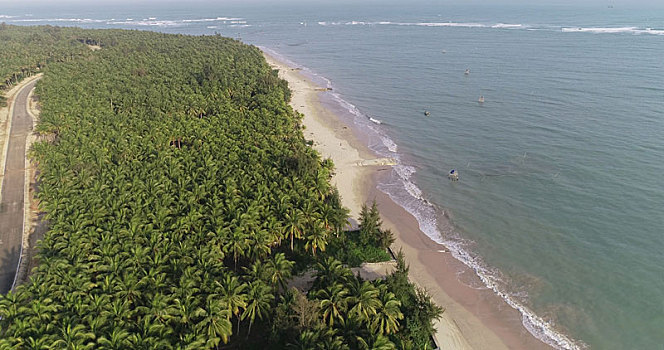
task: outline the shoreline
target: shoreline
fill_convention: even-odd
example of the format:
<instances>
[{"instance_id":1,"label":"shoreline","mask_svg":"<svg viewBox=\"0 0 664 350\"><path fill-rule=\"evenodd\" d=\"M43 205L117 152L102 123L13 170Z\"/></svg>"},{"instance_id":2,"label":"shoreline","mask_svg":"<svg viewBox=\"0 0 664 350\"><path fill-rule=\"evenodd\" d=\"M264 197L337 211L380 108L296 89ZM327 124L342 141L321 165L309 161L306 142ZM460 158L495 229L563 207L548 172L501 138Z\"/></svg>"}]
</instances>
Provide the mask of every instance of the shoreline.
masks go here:
<instances>
[{"instance_id":1,"label":"shoreline","mask_svg":"<svg viewBox=\"0 0 664 350\"><path fill-rule=\"evenodd\" d=\"M379 159L361 142L353 129L340 120L339 116L323 106L319 99L320 87L293 67L264 52L264 56L272 67L278 69L280 78L287 80L293 93L291 107L305 116L303 120L305 138L314 140L313 147L325 158L331 158L336 166L332 182L339 190L343 204L351 210L351 218L357 218L361 205L375 199L379 207L384 228L393 230L396 240L392 248L403 249L410 268L410 279L430 293L434 301L446 310L435 326L438 331L435 337L441 349L552 349L549 345L534 337L522 324L522 316L491 290L471 288L457 279L458 272L468 269L448 252L440 253L445 247L433 241L420 230L417 220L388 196L376 188L381 178L388 175L391 167Z\"/></svg>"}]
</instances>

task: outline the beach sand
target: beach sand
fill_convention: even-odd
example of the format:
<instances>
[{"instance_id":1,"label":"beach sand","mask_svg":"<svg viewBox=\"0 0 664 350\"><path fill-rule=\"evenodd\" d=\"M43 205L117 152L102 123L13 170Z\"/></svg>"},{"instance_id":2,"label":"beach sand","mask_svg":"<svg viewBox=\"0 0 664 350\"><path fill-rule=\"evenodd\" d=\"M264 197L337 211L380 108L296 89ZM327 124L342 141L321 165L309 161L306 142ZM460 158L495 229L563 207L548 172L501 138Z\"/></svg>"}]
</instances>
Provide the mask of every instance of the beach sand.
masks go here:
<instances>
[{"instance_id":1,"label":"beach sand","mask_svg":"<svg viewBox=\"0 0 664 350\"><path fill-rule=\"evenodd\" d=\"M279 76L287 81L293 93L291 103L294 109L304 114L305 138L314 140L314 148L325 158L331 158L335 165L335 173L331 182L338 188L344 205L350 209L352 217L356 219L363 204L376 200L384 223L382 227L391 229L397 239L393 246L396 251L402 249L410 266L410 279L427 290L437 304L445 308L443 316L436 324L437 333L435 337L441 349L552 349L530 334L522 324L520 313L511 307L492 291L485 288L472 288L467 285L469 277L477 279L471 285L481 285L479 279L449 253L445 247L436 243L419 230L419 225L414 217L375 187L381 177L389 175L389 171L392 159L378 159L358 138L353 129L343 123L336 115L321 104L318 95L327 91L313 83L297 69L265 54L269 64L279 71ZM461 282L458 276L463 273L466 283Z\"/></svg>"}]
</instances>

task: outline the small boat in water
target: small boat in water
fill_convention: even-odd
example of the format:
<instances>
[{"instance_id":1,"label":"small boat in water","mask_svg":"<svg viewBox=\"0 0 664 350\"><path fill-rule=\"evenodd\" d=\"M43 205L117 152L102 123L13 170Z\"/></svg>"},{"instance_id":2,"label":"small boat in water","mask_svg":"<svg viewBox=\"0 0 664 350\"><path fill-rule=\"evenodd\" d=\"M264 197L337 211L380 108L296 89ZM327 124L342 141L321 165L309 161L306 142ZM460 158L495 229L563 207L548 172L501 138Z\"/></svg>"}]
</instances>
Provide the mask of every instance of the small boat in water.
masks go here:
<instances>
[{"instance_id":1,"label":"small boat in water","mask_svg":"<svg viewBox=\"0 0 664 350\"><path fill-rule=\"evenodd\" d=\"M479 103L484 103L485 101L484 97L482 96L480 96L478 100Z\"/></svg>"},{"instance_id":2,"label":"small boat in water","mask_svg":"<svg viewBox=\"0 0 664 350\"><path fill-rule=\"evenodd\" d=\"M430 117L430 112L425 110L424 113L424 115L428 117L429 115Z\"/></svg>"},{"instance_id":3,"label":"small boat in water","mask_svg":"<svg viewBox=\"0 0 664 350\"><path fill-rule=\"evenodd\" d=\"M459 179L458 171L457 171L454 169L452 169L448 175L448 178L453 181L458 181Z\"/></svg>"},{"instance_id":4,"label":"small boat in water","mask_svg":"<svg viewBox=\"0 0 664 350\"><path fill-rule=\"evenodd\" d=\"M470 73L470 69L466 69L464 73L465 75L469 75Z\"/></svg>"},{"instance_id":5,"label":"small boat in water","mask_svg":"<svg viewBox=\"0 0 664 350\"><path fill-rule=\"evenodd\" d=\"M380 124L378 125L382 124L382 121L379 120L371 117L369 117L369 120L374 123L376 124Z\"/></svg>"}]
</instances>

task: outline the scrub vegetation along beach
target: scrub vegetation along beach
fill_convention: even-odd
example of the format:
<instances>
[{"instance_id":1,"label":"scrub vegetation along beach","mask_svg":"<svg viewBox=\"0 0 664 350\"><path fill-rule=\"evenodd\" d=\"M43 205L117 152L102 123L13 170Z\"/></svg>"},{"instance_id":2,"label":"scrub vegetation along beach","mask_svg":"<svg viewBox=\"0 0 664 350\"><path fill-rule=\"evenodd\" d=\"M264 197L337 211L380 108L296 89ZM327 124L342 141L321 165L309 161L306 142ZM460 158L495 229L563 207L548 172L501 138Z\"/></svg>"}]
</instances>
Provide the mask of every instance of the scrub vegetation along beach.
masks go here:
<instances>
[{"instance_id":1,"label":"scrub vegetation along beach","mask_svg":"<svg viewBox=\"0 0 664 350\"><path fill-rule=\"evenodd\" d=\"M259 348L348 349L432 349L433 321L443 313L424 290L409 282L407 261L398 253L395 272L371 282L351 273L350 266L387 259L385 250L395 238L381 226L377 206L359 206L357 230L347 231L349 210L342 205L340 193L330 181L335 169L332 160L322 158L303 136L302 117L288 105L292 93L255 47L221 36L190 36L119 30L88 30L53 27L1 27L0 39L11 44L0 53L0 70L7 88L37 71L44 72L35 93L40 99L39 139L29 153L39 169L37 198L47 227L28 281L0 298L0 348L172 349ZM288 289L288 280L312 270L316 279L308 290Z\"/></svg>"}]
</instances>

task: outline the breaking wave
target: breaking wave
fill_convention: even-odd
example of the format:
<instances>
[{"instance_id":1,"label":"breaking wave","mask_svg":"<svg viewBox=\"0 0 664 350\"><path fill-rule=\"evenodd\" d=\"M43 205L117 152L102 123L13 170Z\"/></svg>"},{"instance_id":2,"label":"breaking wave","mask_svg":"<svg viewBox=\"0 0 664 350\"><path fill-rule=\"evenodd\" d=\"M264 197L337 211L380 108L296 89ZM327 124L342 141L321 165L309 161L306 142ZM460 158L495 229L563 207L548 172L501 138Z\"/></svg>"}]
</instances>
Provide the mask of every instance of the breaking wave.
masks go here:
<instances>
[{"instance_id":1,"label":"breaking wave","mask_svg":"<svg viewBox=\"0 0 664 350\"><path fill-rule=\"evenodd\" d=\"M322 26L324 26L355 25L382 25L405 26L441 27L453 27L476 28L487 28L510 29L516 29L525 28L529 26L522 24L507 24L503 23L491 24L487 24L468 22L408 22L374 21L376 22L356 21L349 21L327 22L322 21L317 23Z\"/></svg>"},{"instance_id":2,"label":"breaking wave","mask_svg":"<svg viewBox=\"0 0 664 350\"><path fill-rule=\"evenodd\" d=\"M623 33L639 35L640 34L664 35L664 29L644 28L635 26L615 27L573 27L542 25L531 25L516 23L487 23L465 22L403 22L381 21L330 21L332 22L322 21L317 23L322 26L338 26L343 25L354 26L358 25L365 26L375 26L380 25L403 26L441 27L478 28L498 29L527 30L560 31L567 33L576 32L614 34Z\"/></svg>"},{"instance_id":3,"label":"breaking wave","mask_svg":"<svg viewBox=\"0 0 664 350\"><path fill-rule=\"evenodd\" d=\"M580 33L610 34L624 33L637 35L642 34L660 35L664 35L664 29L641 28L635 27L563 27L562 32L573 33L571 32Z\"/></svg>"},{"instance_id":4,"label":"breaking wave","mask_svg":"<svg viewBox=\"0 0 664 350\"><path fill-rule=\"evenodd\" d=\"M251 27L244 18L234 17L199 18L189 19L159 19L155 17L150 17L138 19L131 18L119 19L112 18L108 19L72 18L15 18L18 16L12 16L0 15L0 18L8 18L7 22L20 23L66 23L99 24L133 26L166 27L174 27L187 26L199 23L206 23L215 24L216 26L223 25L230 27Z\"/></svg>"}]
</instances>

